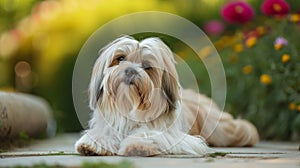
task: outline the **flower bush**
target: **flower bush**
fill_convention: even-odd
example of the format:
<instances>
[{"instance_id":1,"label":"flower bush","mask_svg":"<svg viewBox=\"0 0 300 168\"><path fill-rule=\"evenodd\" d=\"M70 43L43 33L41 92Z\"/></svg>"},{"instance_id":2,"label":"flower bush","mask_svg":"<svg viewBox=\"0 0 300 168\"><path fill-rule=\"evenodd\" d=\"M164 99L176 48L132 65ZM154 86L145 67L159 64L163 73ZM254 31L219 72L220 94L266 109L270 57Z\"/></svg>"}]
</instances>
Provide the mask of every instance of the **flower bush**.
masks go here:
<instances>
[{"instance_id":1,"label":"flower bush","mask_svg":"<svg viewBox=\"0 0 300 168\"><path fill-rule=\"evenodd\" d=\"M262 3L262 12L271 17L261 17L262 22L248 22L252 28L241 26L229 35L224 35L214 42L222 58L225 68L228 86L227 105L226 110L231 112L236 116L247 118L253 122L257 127L263 140L264 139L299 140L300 136L300 47L300 43L299 39L300 35L299 20L297 19L300 15L296 13L292 14L288 14L289 6L284 0L267 0Z\"/></svg>"}]
</instances>

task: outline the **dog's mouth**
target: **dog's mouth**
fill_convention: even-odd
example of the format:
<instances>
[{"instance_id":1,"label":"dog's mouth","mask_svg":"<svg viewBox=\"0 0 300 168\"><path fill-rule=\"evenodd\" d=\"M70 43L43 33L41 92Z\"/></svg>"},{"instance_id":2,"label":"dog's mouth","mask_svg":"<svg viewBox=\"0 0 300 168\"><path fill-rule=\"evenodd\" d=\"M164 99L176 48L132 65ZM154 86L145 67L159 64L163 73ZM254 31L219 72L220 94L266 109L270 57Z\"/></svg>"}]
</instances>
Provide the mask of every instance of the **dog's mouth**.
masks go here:
<instances>
[{"instance_id":1,"label":"dog's mouth","mask_svg":"<svg viewBox=\"0 0 300 168\"><path fill-rule=\"evenodd\" d=\"M126 77L124 78L122 82L123 82L127 85L134 85L136 88L137 86L135 81L137 77L138 79L138 76L136 75L132 75L134 76Z\"/></svg>"},{"instance_id":2,"label":"dog's mouth","mask_svg":"<svg viewBox=\"0 0 300 168\"><path fill-rule=\"evenodd\" d=\"M145 84L142 83L141 79L137 76L132 76L132 77L124 79L122 82L127 86L130 91L135 93L136 95L137 96L141 98L141 102L143 102L145 98L145 90L142 90L146 88L143 88Z\"/></svg>"}]
</instances>

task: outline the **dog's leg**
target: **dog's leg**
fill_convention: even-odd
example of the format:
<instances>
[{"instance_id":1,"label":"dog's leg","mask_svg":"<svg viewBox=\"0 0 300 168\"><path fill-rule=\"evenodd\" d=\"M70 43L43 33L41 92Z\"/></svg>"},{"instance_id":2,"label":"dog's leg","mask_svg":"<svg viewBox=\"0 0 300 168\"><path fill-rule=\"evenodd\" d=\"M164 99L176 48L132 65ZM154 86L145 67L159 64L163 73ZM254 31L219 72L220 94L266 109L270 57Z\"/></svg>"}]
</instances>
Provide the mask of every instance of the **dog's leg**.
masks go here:
<instances>
[{"instance_id":1,"label":"dog's leg","mask_svg":"<svg viewBox=\"0 0 300 168\"><path fill-rule=\"evenodd\" d=\"M245 120L239 119L234 119L229 113L223 112L217 108L211 107L209 110L209 106L206 107L202 106L202 111L198 114L196 124L203 128L200 130L200 135L204 137L210 145L215 146L251 146L258 142L259 136L257 131L254 125L249 122Z\"/></svg>"},{"instance_id":2,"label":"dog's leg","mask_svg":"<svg viewBox=\"0 0 300 168\"><path fill-rule=\"evenodd\" d=\"M101 134L102 133L95 129L91 129L93 130L88 130L84 132L84 134L75 144L75 149L82 155L88 156L93 155L116 155L116 154L118 150L120 141L118 137L117 136Z\"/></svg>"},{"instance_id":3,"label":"dog's leg","mask_svg":"<svg viewBox=\"0 0 300 168\"><path fill-rule=\"evenodd\" d=\"M162 153L160 148L158 144L151 138L154 136L159 133L156 131L140 131L137 133L135 133L131 135L126 138L121 142L119 151L118 152L119 155L130 156L153 156L158 155Z\"/></svg>"},{"instance_id":4,"label":"dog's leg","mask_svg":"<svg viewBox=\"0 0 300 168\"><path fill-rule=\"evenodd\" d=\"M193 125L192 129L190 130L190 134L195 135L200 135L205 138L208 143L213 146L249 146L253 145L258 142L259 136L257 131L254 125L247 121L239 119L235 119L228 113L221 111L214 102L210 99L203 95L197 94L191 91L187 90L183 92L183 110L188 123L192 123Z\"/></svg>"},{"instance_id":5,"label":"dog's leg","mask_svg":"<svg viewBox=\"0 0 300 168\"><path fill-rule=\"evenodd\" d=\"M184 133L180 133L182 134L181 137L174 137L177 142L173 147L168 150L168 153L173 154L177 154L194 155L204 155L208 153L212 152L212 149L208 147L204 139L200 136L192 136Z\"/></svg>"},{"instance_id":6,"label":"dog's leg","mask_svg":"<svg viewBox=\"0 0 300 168\"><path fill-rule=\"evenodd\" d=\"M208 143L214 146L251 146L258 142L259 138L259 136L255 127L249 122L245 120L238 119L234 119L230 117L225 119L223 116L218 123L217 122L216 127L212 133L207 138Z\"/></svg>"},{"instance_id":7,"label":"dog's leg","mask_svg":"<svg viewBox=\"0 0 300 168\"><path fill-rule=\"evenodd\" d=\"M94 112L94 115L92 119L89 124L90 129L86 130L83 135L75 144L75 150L77 151L82 155L116 155L117 152L119 148L119 146L121 139L120 134L119 134L109 125L107 123L97 112Z\"/></svg>"},{"instance_id":8,"label":"dog's leg","mask_svg":"<svg viewBox=\"0 0 300 168\"><path fill-rule=\"evenodd\" d=\"M184 154L199 155L203 155L210 151L205 142L201 137L197 137L185 134L177 130L172 132L169 131L165 132L156 131L150 130L152 131L140 132L132 135L123 140L120 146L119 155L132 156L150 156L166 154Z\"/></svg>"},{"instance_id":9,"label":"dog's leg","mask_svg":"<svg viewBox=\"0 0 300 168\"><path fill-rule=\"evenodd\" d=\"M202 137L198 136L193 136L182 132L178 130L173 130L175 131L171 131L165 132L162 136L158 137L155 137L156 142L165 150L165 153L179 155L177 154L192 155L204 155L212 151L207 145L205 141Z\"/></svg>"}]
</instances>

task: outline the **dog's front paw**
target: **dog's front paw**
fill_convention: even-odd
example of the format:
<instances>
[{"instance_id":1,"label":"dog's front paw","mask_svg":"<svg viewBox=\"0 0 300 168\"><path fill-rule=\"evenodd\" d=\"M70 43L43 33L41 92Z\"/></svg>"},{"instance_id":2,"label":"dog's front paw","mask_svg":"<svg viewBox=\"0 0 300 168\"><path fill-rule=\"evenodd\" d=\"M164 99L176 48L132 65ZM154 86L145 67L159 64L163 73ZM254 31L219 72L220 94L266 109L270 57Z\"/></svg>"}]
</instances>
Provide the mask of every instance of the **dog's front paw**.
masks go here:
<instances>
[{"instance_id":1,"label":"dog's front paw","mask_svg":"<svg viewBox=\"0 0 300 168\"><path fill-rule=\"evenodd\" d=\"M121 144L120 148L118 152L119 155L130 156L153 156L157 155L162 154L162 153L157 145L152 141L151 141L144 139L145 140L134 138L126 138Z\"/></svg>"},{"instance_id":2,"label":"dog's front paw","mask_svg":"<svg viewBox=\"0 0 300 168\"><path fill-rule=\"evenodd\" d=\"M83 144L79 144L77 147L77 151L81 154L79 155L88 156L96 156L100 154L97 154L95 150L92 146L88 144L82 143Z\"/></svg>"},{"instance_id":3,"label":"dog's front paw","mask_svg":"<svg viewBox=\"0 0 300 168\"><path fill-rule=\"evenodd\" d=\"M81 154L79 155L88 156L98 156L96 155L105 156L103 155L110 156L115 154L110 151L106 150L100 142L95 139L91 138L88 134L85 134L77 141L75 145L75 149Z\"/></svg>"},{"instance_id":4,"label":"dog's front paw","mask_svg":"<svg viewBox=\"0 0 300 168\"><path fill-rule=\"evenodd\" d=\"M159 155L161 153L157 147L153 145L141 144L132 144L128 146L127 146L124 151L119 151L123 154L121 155L130 156L144 156L142 157L148 156L152 156Z\"/></svg>"}]
</instances>

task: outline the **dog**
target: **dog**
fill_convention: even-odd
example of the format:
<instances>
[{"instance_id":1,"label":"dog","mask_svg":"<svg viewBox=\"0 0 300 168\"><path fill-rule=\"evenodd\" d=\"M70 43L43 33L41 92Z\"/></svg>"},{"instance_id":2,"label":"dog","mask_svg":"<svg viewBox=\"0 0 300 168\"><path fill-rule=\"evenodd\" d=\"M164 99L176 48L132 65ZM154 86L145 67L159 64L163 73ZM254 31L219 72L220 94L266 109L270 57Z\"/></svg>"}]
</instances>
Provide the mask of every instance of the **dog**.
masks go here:
<instances>
[{"instance_id":1,"label":"dog","mask_svg":"<svg viewBox=\"0 0 300 168\"><path fill-rule=\"evenodd\" d=\"M89 129L83 132L82 136L75 144L75 149L82 155L113 155L134 156L175 155L204 155L212 150L209 146L221 147L240 146L252 146L260 139L256 128L250 122L240 119L235 119L228 113L221 111L213 101L204 95L196 93L190 90L186 90L181 88L175 66L176 63L172 52L166 44L160 39L155 37L147 38L141 41L136 40L130 36L122 36L109 44L99 51L99 56L94 65L89 86L89 106L93 113L89 122Z\"/></svg>"}]
</instances>

